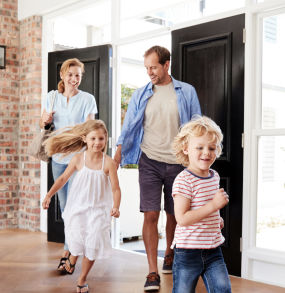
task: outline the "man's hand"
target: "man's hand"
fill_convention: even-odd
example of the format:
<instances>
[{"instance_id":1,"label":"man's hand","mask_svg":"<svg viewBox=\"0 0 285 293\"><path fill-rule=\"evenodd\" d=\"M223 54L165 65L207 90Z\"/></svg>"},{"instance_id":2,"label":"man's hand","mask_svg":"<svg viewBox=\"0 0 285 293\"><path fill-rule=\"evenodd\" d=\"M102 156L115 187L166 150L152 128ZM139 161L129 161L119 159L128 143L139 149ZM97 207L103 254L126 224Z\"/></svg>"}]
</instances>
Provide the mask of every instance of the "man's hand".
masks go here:
<instances>
[{"instance_id":1,"label":"man's hand","mask_svg":"<svg viewBox=\"0 0 285 293\"><path fill-rule=\"evenodd\" d=\"M48 209L50 204L51 199L46 196L43 201L42 204L43 209Z\"/></svg>"},{"instance_id":2,"label":"man's hand","mask_svg":"<svg viewBox=\"0 0 285 293\"><path fill-rule=\"evenodd\" d=\"M116 152L113 159L114 159L115 163L116 163L117 167L118 168L121 162L121 145L118 145Z\"/></svg>"}]
</instances>

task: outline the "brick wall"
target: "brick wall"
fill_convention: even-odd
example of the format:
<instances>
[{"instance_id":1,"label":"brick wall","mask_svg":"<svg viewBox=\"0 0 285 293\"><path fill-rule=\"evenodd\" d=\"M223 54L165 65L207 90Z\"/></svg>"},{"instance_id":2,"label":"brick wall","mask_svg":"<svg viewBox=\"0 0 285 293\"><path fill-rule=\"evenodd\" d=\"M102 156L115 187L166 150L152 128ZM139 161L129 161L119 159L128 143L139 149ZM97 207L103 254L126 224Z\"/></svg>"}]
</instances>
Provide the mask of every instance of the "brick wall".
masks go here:
<instances>
[{"instance_id":1,"label":"brick wall","mask_svg":"<svg viewBox=\"0 0 285 293\"><path fill-rule=\"evenodd\" d=\"M18 23L17 16L17 0L0 0L0 45L5 45L7 48L6 69L0 69L0 229L11 228L21 228L35 231L40 229L40 162L26 155L27 146L36 132L39 131L38 120L40 116L41 102L41 50L42 22L41 17L33 16Z\"/></svg>"},{"instance_id":2,"label":"brick wall","mask_svg":"<svg viewBox=\"0 0 285 293\"><path fill-rule=\"evenodd\" d=\"M19 62L20 58L19 49L19 27L17 17L17 0L0 0L0 45L6 45L6 69L0 69L0 229L18 227L18 207L19 203L18 182L18 169L19 165L18 146L19 102Z\"/></svg>"},{"instance_id":3,"label":"brick wall","mask_svg":"<svg viewBox=\"0 0 285 293\"><path fill-rule=\"evenodd\" d=\"M20 54L21 58L20 65L20 92L19 96L20 100L19 123L19 210L19 227L30 230L38 230L40 226L40 161L34 159L26 154L27 147L33 137L34 134L40 131L39 125L39 120L41 112L41 73L42 27L42 20L40 16L33 16L20 22Z\"/></svg>"}]
</instances>

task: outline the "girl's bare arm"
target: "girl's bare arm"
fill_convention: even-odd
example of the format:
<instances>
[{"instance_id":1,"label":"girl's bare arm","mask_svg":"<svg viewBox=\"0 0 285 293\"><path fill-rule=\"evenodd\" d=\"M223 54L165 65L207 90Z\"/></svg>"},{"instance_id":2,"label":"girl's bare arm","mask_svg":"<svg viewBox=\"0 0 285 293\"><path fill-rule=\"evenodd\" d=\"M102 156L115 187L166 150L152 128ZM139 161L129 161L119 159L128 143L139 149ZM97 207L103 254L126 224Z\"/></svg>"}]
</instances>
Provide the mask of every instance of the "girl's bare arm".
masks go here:
<instances>
[{"instance_id":1,"label":"girl's bare arm","mask_svg":"<svg viewBox=\"0 0 285 293\"><path fill-rule=\"evenodd\" d=\"M107 157L107 162L106 166L108 170L109 175L112 189L113 197L113 208L111 212L111 216L118 217L119 217L119 210L121 199L121 192L120 188L119 183L117 172L117 166L113 159L109 157Z\"/></svg>"},{"instance_id":2,"label":"girl's bare arm","mask_svg":"<svg viewBox=\"0 0 285 293\"><path fill-rule=\"evenodd\" d=\"M75 155L70 162L68 166L62 175L59 177L57 179L52 186L46 195L42 203L42 207L45 209L47 209L48 208L52 197L57 191L63 187L74 172L77 168L76 167L78 159L77 155L76 157Z\"/></svg>"}]
</instances>

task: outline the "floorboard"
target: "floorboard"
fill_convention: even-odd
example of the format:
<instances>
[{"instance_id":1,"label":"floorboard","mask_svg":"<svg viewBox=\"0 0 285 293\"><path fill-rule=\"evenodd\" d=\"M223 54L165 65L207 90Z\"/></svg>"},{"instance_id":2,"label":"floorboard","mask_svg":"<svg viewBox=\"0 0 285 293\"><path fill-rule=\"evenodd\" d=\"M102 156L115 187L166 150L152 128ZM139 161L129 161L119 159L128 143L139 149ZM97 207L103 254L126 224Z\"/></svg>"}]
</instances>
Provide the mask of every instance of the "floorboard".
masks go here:
<instances>
[{"instance_id":1,"label":"floorboard","mask_svg":"<svg viewBox=\"0 0 285 293\"><path fill-rule=\"evenodd\" d=\"M64 293L76 292L76 281L79 275L81 260L78 261L74 275L59 275L56 270L61 252L62 248L62 244L47 242L45 233L37 232L29 232L21 230L2 230L0 233L0 292L17 293L27 293L38 292L49 293L53 292ZM147 269L147 260L144 254L128 252L114 249L111 259L96 262L90 273L88 282L90 288L90 292L103 293L143 293L143 286ZM233 293L285 293L285 288L276 287L239 278L231 277ZM171 293L172 287L172 275L161 275L161 286L160 293ZM206 292L203 282L199 281L196 293L202 293ZM160 268L163 262L159 260Z\"/></svg>"}]
</instances>

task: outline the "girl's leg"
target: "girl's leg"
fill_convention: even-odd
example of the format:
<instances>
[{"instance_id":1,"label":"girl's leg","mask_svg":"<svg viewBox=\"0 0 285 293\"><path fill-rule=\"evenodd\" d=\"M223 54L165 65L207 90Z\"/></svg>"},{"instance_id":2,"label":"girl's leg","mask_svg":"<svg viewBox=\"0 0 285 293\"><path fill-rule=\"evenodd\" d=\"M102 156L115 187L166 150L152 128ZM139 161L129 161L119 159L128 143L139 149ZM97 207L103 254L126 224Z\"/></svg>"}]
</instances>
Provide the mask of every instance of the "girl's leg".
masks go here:
<instances>
[{"instance_id":1,"label":"girl's leg","mask_svg":"<svg viewBox=\"0 0 285 293\"><path fill-rule=\"evenodd\" d=\"M205 271L202 276L203 279L208 292L211 293L231 293L231 285L228 273L223 257L222 252L220 247L217 248L203 251L203 255L205 262Z\"/></svg>"},{"instance_id":2,"label":"girl's leg","mask_svg":"<svg viewBox=\"0 0 285 293\"><path fill-rule=\"evenodd\" d=\"M199 278L203 270L203 264L201 256L201 249L183 249L175 248L174 251L173 274L173 289L172 293L195 293L195 289Z\"/></svg>"},{"instance_id":3,"label":"girl's leg","mask_svg":"<svg viewBox=\"0 0 285 293\"><path fill-rule=\"evenodd\" d=\"M84 256L83 261L82 259L82 264L81 273L78 279L78 285L81 286L85 285L86 284L87 276L95 261L96 260L92 261L88 259L88 258Z\"/></svg>"}]
</instances>

